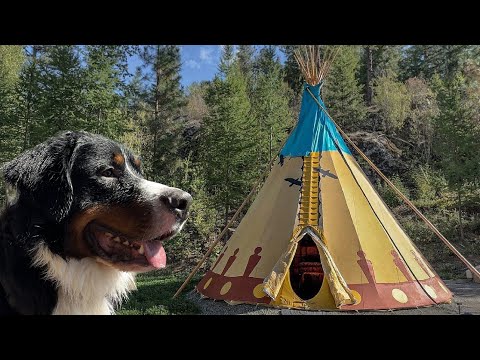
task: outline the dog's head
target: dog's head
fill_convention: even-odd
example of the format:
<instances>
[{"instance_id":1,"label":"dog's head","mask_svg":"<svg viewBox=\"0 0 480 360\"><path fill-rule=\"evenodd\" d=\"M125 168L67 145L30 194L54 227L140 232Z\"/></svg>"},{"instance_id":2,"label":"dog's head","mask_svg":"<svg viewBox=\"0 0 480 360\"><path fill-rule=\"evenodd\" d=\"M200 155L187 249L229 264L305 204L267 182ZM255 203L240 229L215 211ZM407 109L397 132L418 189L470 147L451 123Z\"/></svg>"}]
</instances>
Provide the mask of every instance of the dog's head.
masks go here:
<instances>
[{"instance_id":1,"label":"dog's head","mask_svg":"<svg viewBox=\"0 0 480 360\"><path fill-rule=\"evenodd\" d=\"M180 231L187 218L192 197L182 190L146 180L142 174L140 160L125 147L104 137L83 132L65 132L29 150L4 166L3 172L15 206L28 207L36 219L41 219L45 223L58 225L61 235L55 244L45 244L63 256L80 258L91 257L124 271L142 272L166 266L166 256L162 243Z\"/></svg>"}]
</instances>

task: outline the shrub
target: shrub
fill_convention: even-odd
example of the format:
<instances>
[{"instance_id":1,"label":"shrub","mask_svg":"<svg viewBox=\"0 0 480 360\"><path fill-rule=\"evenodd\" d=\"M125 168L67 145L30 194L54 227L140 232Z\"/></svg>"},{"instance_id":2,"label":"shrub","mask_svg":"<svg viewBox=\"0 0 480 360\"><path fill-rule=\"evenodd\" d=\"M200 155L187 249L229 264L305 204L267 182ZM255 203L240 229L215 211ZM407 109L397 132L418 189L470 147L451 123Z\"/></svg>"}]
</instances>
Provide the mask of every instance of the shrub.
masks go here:
<instances>
[{"instance_id":1,"label":"shrub","mask_svg":"<svg viewBox=\"0 0 480 360\"><path fill-rule=\"evenodd\" d=\"M424 167L420 166L417 170L414 170L412 176L415 188L415 199L424 201L433 200L439 198L447 189L447 183L445 179L442 175L428 167Z\"/></svg>"},{"instance_id":2,"label":"shrub","mask_svg":"<svg viewBox=\"0 0 480 360\"><path fill-rule=\"evenodd\" d=\"M393 208L398 206L402 204L403 202L398 196L392 188L386 183L381 183L378 187L378 192L381 197L389 207ZM398 176L391 177L392 182L398 190L408 198L410 197L410 192L408 188L404 185L402 181Z\"/></svg>"}]
</instances>

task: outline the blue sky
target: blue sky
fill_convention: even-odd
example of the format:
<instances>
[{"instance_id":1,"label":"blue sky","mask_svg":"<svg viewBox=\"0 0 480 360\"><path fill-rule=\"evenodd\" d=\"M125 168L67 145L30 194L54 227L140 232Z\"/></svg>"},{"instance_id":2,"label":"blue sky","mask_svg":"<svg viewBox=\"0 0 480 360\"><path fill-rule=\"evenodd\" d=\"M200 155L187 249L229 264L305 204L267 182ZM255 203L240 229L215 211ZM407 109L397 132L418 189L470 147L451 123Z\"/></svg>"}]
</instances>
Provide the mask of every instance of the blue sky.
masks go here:
<instances>
[{"instance_id":1,"label":"blue sky","mask_svg":"<svg viewBox=\"0 0 480 360\"><path fill-rule=\"evenodd\" d=\"M193 82L212 79L217 71L222 49L220 45L183 45L181 49L182 68L181 72L182 78L182 85L187 86Z\"/></svg>"},{"instance_id":2,"label":"blue sky","mask_svg":"<svg viewBox=\"0 0 480 360\"><path fill-rule=\"evenodd\" d=\"M218 65L221 54L222 45L181 45L180 48L182 65L181 72L181 83L186 88L193 82L197 82L205 80L211 80L218 71ZM140 63L138 57L134 57L129 60L129 66L131 73ZM279 52L278 51L280 58L283 62L284 58L283 53ZM257 45L257 49L261 47L261 45Z\"/></svg>"}]
</instances>

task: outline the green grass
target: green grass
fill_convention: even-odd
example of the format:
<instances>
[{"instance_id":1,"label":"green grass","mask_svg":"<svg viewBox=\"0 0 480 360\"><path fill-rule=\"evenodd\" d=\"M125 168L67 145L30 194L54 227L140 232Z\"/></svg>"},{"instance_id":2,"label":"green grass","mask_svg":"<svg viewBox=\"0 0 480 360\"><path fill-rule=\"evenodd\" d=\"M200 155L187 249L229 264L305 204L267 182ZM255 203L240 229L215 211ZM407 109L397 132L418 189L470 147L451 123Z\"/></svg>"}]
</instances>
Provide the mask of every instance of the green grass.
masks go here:
<instances>
[{"instance_id":1,"label":"green grass","mask_svg":"<svg viewBox=\"0 0 480 360\"><path fill-rule=\"evenodd\" d=\"M198 314L199 310L194 303L190 301L185 297L188 292L194 288L201 278L200 276L194 277L188 285L176 299L171 299L186 278L186 274L175 274L166 270L164 271L155 271L137 275L137 286L138 290L131 293L128 299L116 313L119 315L170 315L193 314Z\"/></svg>"}]
</instances>

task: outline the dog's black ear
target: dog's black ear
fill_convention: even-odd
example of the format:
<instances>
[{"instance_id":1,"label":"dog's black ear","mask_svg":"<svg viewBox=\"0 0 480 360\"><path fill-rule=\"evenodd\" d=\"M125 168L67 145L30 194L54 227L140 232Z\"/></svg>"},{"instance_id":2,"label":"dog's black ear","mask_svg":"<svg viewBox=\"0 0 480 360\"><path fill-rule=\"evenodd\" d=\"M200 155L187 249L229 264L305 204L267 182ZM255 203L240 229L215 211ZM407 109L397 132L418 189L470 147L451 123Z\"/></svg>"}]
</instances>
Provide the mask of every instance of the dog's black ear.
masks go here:
<instances>
[{"instance_id":1,"label":"dog's black ear","mask_svg":"<svg viewBox=\"0 0 480 360\"><path fill-rule=\"evenodd\" d=\"M73 199L73 190L70 177L72 156L80 133L72 132L63 132L25 152L13 160L5 164L2 169L6 183L17 191L18 201L25 201L30 205L41 211L50 220L60 222L67 214Z\"/></svg>"}]
</instances>

